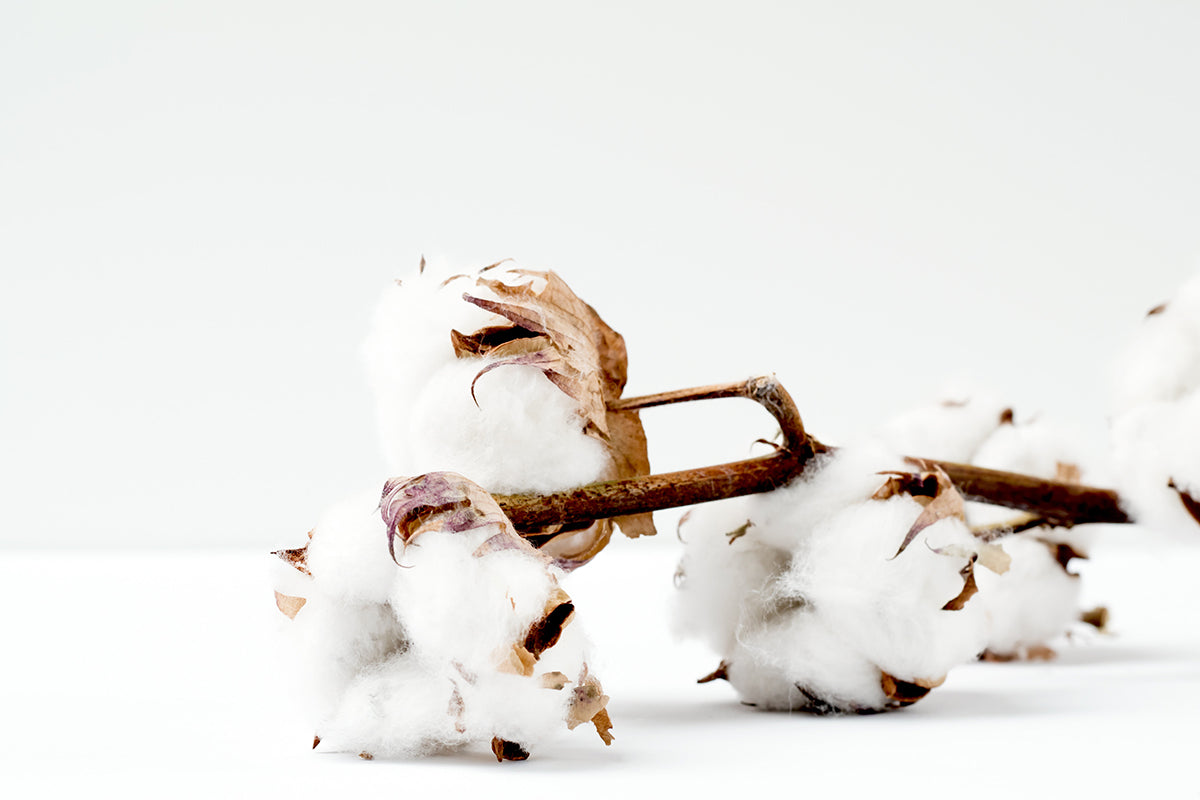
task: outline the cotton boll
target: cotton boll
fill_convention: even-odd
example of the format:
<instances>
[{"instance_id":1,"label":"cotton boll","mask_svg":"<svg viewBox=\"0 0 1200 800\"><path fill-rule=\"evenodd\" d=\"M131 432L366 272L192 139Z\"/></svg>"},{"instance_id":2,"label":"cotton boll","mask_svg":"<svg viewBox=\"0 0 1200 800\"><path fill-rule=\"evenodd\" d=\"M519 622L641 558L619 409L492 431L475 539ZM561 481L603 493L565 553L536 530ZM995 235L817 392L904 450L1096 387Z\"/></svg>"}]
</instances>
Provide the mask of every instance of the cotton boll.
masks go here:
<instances>
[{"instance_id":1,"label":"cotton boll","mask_svg":"<svg viewBox=\"0 0 1200 800\"><path fill-rule=\"evenodd\" d=\"M784 489L743 499L737 505L720 503L695 509L683 529L686 544L676 621L678 631L705 639L721 654L723 674L747 702L767 708L806 708L811 710L874 711L909 703L940 682L951 667L974 657L984 646L987 630L983 612L970 598L967 575L974 570L977 544L960 518L948 514L924 525L903 548L905 537L932 502L920 503L906 494L872 500L886 480L878 473L902 462L896 456L875 451L842 450L809 467L814 473ZM807 508L808 502L822 502L821 486L829 488L819 509ZM829 497L840 497L841 509L834 509ZM732 530L729 526L741 518L742 526Z\"/></svg>"},{"instance_id":2,"label":"cotton boll","mask_svg":"<svg viewBox=\"0 0 1200 800\"><path fill-rule=\"evenodd\" d=\"M417 474L435 471L452 471L468 475L487 490L500 493L557 491L601 479L610 463L602 440L587 434L577 403L533 366L505 366L482 373L490 362L485 358L459 358L452 343L452 330L464 334L510 324L507 319L464 300L463 293L493 301L497 295L468 275L450 276L446 267L431 267L386 289L375 313L373 326L363 348L374 394L385 457L393 474ZM495 270L487 275L511 285L545 286L545 278Z\"/></svg>"},{"instance_id":3,"label":"cotton boll","mask_svg":"<svg viewBox=\"0 0 1200 800\"><path fill-rule=\"evenodd\" d=\"M550 493L595 482L649 474L646 442L637 411L614 408L625 386L627 361L624 341L554 273L486 268L477 274L448 277L432 267L389 288L381 301L364 352L375 396L385 455L394 473L409 474L450 471L466 474L491 493ZM601 520L584 531L569 531L543 541L541 548L570 570L586 562L608 544L614 521ZM631 538L655 532L649 513L619 518L617 525Z\"/></svg>"},{"instance_id":4,"label":"cotton boll","mask_svg":"<svg viewBox=\"0 0 1200 800\"><path fill-rule=\"evenodd\" d=\"M1053 544L1031 532L1005 537L1002 545L1011 558L1010 568L1003 574L998 575L985 570L979 571L976 576L980 591L978 598L989 622L988 653L1004 658L1018 657L1032 649L1042 647L1063 634L1079 619L1080 578L1069 573L1056 557Z\"/></svg>"},{"instance_id":5,"label":"cotton boll","mask_svg":"<svg viewBox=\"0 0 1200 800\"><path fill-rule=\"evenodd\" d=\"M1114 411L1119 414L1149 403L1175 401L1200 388L1200 273L1183 286L1176 296L1144 319L1132 339L1118 354L1112 372Z\"/></svg>"},{"instance_id":6,"label":"cotton boll","mask_svg":"<svg viewBox=\"0 0 1200 800\"><path fill-rule=\"evenodd\" d=\"M964 389L945 393L942 400L934 404L918 407L892 418L877 431L878 436L890 449L909 455L962 463L970 462L979 446L1006 420L1011 419L1012 411L1003 404L981 391Z\"/></svg>"},{"instance_id":7,"label":"cotton boll","mask_svg":"<svg viewBox=\"0 0 1200 800\"><path fill-rule=\"evenodd\" d=\"M1107 470L1100 454L1086 439L1081 431L1042 417L1026 421L1019 421L1000 426L981 444L970 463L985 468L1019 473L1051 480L1092 484L1108 482Z\"/></svg>"},{"instance_id":8,"label":"cotton boll","mask_svg":"<svg viewBox=\"0 0 1200 800\"><path fill-rule=\"evenodd\" d=\"M1200 522L1183 502L1181 492L1200 499L1200 395L1198 391L1176 401L1150 403L1128 410L1112 421L1113 457L1120 494L1130 515L1139 523L1189 541L1200 541Z\"/></svg>"},{"instance_id":9,"label":"cotton boll","mask_svg":"<svg viewBox=\"0 0 1200 800\"><path fill-rule=\"evenodd\" d=\"M293 650L291 659L323 748L363 752L371 756L410 755L496 740L522 754L563 728L591 721L607 743L609 723L599 683L587 673L589 642L574 618L574 605L560 587L561 572L515 532L495 501L477 486L454 474L433 474L414 479L391 479L372 502L364 495L340 504L323 516L306 547L278 553L292 573L279 583L276 597ZM364 519L363 509L371 505L373 519Z\"/></svg>"}]
</instances>

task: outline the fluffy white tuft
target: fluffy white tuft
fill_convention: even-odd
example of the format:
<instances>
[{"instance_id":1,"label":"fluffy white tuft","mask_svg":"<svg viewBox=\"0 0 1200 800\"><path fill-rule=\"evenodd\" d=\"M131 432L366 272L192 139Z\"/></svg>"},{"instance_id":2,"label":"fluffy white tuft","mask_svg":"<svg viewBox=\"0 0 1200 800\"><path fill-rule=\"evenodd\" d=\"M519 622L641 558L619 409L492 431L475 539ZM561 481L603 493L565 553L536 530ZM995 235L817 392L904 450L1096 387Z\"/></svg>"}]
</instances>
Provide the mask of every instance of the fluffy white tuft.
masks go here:
<instances>
[{"instance_id":1,"label":"fluffy white tuft","mask_svg":"<svg viewBox=\"0 0 1200 800\"><path fill-rule=\"evenodd\" d=\"M858 711L880 710L896 704L883 688L884 674L901 681L930 685L938 683L950 668L976 656L985 646L987 630L981 606L970 600L958 611L943 608L964 590L963 570L971 561L977 545L961 520L947 517L924 529L898 557L896 552L923 508L910 497L870 500L885 480L880 471L905 467L902 459L877 451L846 448L807 470L808 477L776 492L695 508L683 529L687 549L681 562L676 622L679 632L704 639L720 653L728 677L745 702L769 708Z\"/></svg>"},{"instance_id":2,"label":"fluffy white tuft","mask_svg":"<svg viewBox=\"0 0 1200 800\"><path fill-rule=\"evenodd\" d=\"M1200 542L1200 425L1200 273L1186 283L1175 297L1149 315L1117 359L1114 370L1112 436L1114 466L1118 488L1126 503L1126 510L1137 522L1187 540ZM1191 512L1182 500L1183 493L1190 497Z\"/></svg>"},{"instance_id":3,"label":"fluffy white tuft","mask_svg":"<svg viewBox=\"0 0 1200 800\"><path fill-rule=\"evenodd\" d=\"M396 544L396 561L389 555L387 528L380 514L379 492L363 494L331 508L312 533L304 563L309 576L281 563L278 584L283 611L289 599L303 598L303 605L281 621L303 697L323 749L387 756L407 756L504 739L530 750L568 726L573 685L585 674L590 646L576 619L566 626L562 636L529 664L512 661L532 627L566 598L558 584L562 573L528 545L511 544L517 535L507 528L508 544L491 548L502 526L493 522L459 532L427 530L406 545ZM565 688L547 688L542 678L559 671L570 680Z\"/></svg>"},{"instance_id":4,"label":"fluffy white tuft","mask_svg":"<svg viewBox=\"0 0 1200 800\"><path fill-rule=\"evenodd\" d=\"M415 475L436 471L461 472L492 493L550 492L601 480L610 460L602 441L584 433L584 424L574 401L533 367L508 365L480 374L490 361L457 358L451 343L452 329L467 335L487 326L507 324L505 319L463 300L463 294L495 300L494 294L467 275L453 276L447 268L431 265L421 274L414 274L387 288L380 300L363 351L374 396L385 461L393 474ZM487 276L513 285L539 279L493 269Z\"/></svg>"}]
</instances>

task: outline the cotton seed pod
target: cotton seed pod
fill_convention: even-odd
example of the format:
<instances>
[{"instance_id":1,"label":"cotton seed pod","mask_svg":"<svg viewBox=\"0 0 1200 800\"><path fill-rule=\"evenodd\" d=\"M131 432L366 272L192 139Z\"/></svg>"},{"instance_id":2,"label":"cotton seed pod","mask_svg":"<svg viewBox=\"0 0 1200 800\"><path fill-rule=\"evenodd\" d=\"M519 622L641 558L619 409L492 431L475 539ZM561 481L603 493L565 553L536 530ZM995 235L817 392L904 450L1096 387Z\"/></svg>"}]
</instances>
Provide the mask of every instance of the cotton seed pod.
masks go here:
<instances>
[{"instance_id":1,"label":"cotton seed pod","mask_svg":"<svg viewBox=\"0 0 1200 800\"><path fill-rule=\"evenodd\" d=\"M606 744L612 740L606 698L588 668L588 643L576 621L575 605L559 584L563 572L515 531L490 495L466 479L451 473L433 473L415 478L388 480L381 495L357 497L331 510L313 530L305 547L279 552L283 572L275 597L315 724L319 748L379 756L413 755L488 743L503 761L526 756L559 730L590 721Z\"/></svg>"},{"instance_id":2,"label":"cotton seed pod","mask_svg":"<svg viewBox=\"0 0 1200 800\"><path fill-rule=\"evenodd\" d=\"M449 469L469 475L489 492L508 494L555 492L594 482L649 474L645 438L637 412L610 408L625 387L627 358L624 341L554 273L500 268L497 264L471 275L426 269L388 289L380 303L365 350L385 452L393 470L402 475ZM613 521L600 521L582 530L546 529L537 541L566 570L585 563L605 546L613 530ZM653 534L650 514L619 518L615 522L627 536Z\"/></svg>"},{"instance_id":3,"label":"cotton seed pod","mask_svg":"<svg viewBox=\"0 0 1200 800\"><path fill-rule=\"evenodd\" d=\"M974 658L986 643L986 621L974 597L976 568L1005 569L1003 552L973 539L962 518L962 500L946 478L934 470L906 471L904 459L847 447L807 468L803 477L781 490L695 508L681 531L687 547L681 564L677 624L683 633L706 639L718 652L721 663L716 675L730 681L744 702L769 709L868 713L911 705L941 683L952 666Z\"/></svg>"}]
</instances>

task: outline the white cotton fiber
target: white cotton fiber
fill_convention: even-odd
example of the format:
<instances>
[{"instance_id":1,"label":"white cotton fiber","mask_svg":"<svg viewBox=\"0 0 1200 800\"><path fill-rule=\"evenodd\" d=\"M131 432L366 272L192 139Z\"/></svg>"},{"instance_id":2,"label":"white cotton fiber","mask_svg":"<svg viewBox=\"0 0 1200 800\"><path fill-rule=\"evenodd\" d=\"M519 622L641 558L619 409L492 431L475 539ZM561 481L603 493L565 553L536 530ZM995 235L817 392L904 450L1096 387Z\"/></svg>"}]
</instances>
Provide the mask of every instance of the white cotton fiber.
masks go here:
<instances>
[{"instance_id":1,"label":"white cotton fiber","mask_svg":"<svg viewBox=\"0 0 1200 800\"><path fill-rule=\"evenodd\" d=\"M1183 286L1178 294L1143 320L1133 339L1117 357L1113 375L1112 456L1117 484L1127 511L1137 522L1189 541L1200 542L1200 274Z\"/></svg>"},{"instance_id":2,"label":"white cotton fiber","mask_svg":"<svg viewBox=\"0 0 1200 800\"><path fill-rule=\"evenodd\" d=\"M744 701L761 707L866 712L907 704L885 689L888 679L927 688L939 683L951 667L975 657L985 646L987 630L981 607L970 598L956 611L945 607L964 593L964 569L974 562L976 543L960 519L946 517L921 530L901 554L895 554L925 507L905 494L881 500L870 499L887 479L878 472L905 466L899 456L845 448L809 467L801 481L770 493L695 508L681 531L687 548L681 562L676 625L681 634L702 638L718 651L727 677Z\"/></svg>"},{"instance_id":3,"label":"white cotton fiber","mask_svg":"<svg viewBox=\"0 0 1200 800\"><path fill-rule=\"evenodd\" d=\"M1112 371L1113 393L1113 411L1117 414L1154 402L1173 402L1200 388L1200 273L1189 280L1173 298L1142 320L1134 335L1116 356Z\"/></svg>"},{"instance_id":4,"label":"white cotton fiber","mask_svg":"<svg viewBox=\"0 0 1200 800\"><path fill-rule=\"evenodd\" d=\"M496 295L469 275L454 276L448 268L431 265L421 273L408 276L385 291L376 310L372 329L363 346L368 375L376 400L377 416L385 458L392 473L413 475L436 471L453 471L466 475L493 493L546 492L570 488L604 478L611 461L601 439L587 434L576 402L533 366L507 365L480 374L491 362L486 358L456 358L450 331L469 335L485 327L507 325L509 320L463 300L463 293L494 300ZM541 279L495 269L486 276L514 285Z\"/></svg>"},{"instance_id":5,"label":"white cotton fiber","mask_svg":"<svg viewBox=\"0 0 1200 800\"><path fill-rule=\"evenodd\" d=\"M1011 410L981 389L963 388L945 390L938 401L911 409L888 420L876 433L880 440L895 451L909 456L933 458L960 463L970 463L981 444L1007 419L1011 418Z\"/></svg>"},{"instance_id":6,"label":"white cotton fiber","mask_svg":"<svg viewBox=\"0 0 1200 800\"><path fill-rule=\"evenodd\" d=\"M1042 648L1068 631L1079 619L1080 578L1066 570L1055 557L1053 541L1048 541L1035 532L1025 532L1004 538L1001 543L1011 559L1009 570L999 575L981 569L976 576L980 591L978 599L988 619L989 631L987 649L991 655L1005 659L1022 657L1026 653Z\"/></svg>"},{"instance_id":7,"label":"white cotton fiber","mask_svg":"<svg viewBox=\"0 0 1200 800\"><path fill-rule=\"evenodd\" d=\"M276 595L294 669L321 748L380 756L407 756L503 739L528 751L570 725L590 720L602 705L577 720L572 691L586 675L589 644L559 583L562 574L548 559L518 537L492 500L478 488L459 492L460 476L434 476L410 481L389 481L388 490L409 491L406 516L397 517L393 559L379 492L366 493L335 506L321 518L305 549L285 551ZM562 633L530 639L541 628ZM429 491L421 480L441 481Z\"/></svg>"}]
</instances>

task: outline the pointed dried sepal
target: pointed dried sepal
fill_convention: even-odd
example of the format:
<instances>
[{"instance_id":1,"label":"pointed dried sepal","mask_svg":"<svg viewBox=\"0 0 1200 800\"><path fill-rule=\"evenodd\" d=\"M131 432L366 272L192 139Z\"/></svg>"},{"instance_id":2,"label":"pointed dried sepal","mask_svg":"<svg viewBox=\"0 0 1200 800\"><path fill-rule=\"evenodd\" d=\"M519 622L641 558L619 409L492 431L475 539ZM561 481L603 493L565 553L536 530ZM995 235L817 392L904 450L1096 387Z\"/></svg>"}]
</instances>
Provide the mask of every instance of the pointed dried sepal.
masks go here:
<instances>
[{"instance_id":1,"label":"pointed dried sepal","mask_svg":"<svg viewBox=\"0 0 1200 800\"><path fill-rule=\"evenodd\" d=\"M881 671L881 688L888 699L888 707L893 708L898 708L914 704L925 697L933 689L945 683L946 675L936 679L915 679L911 681L906 681Z\"/></svg>"},{"instance_id":2,"label":"pointed dried sepal","mask_svg":"<svg viewBox=\"0 0 1200 800\"><path fill-rule=\"evenodd\" d=\"M891 472L882 474L892 475L873 496L873 500L885 500L898 495L907 495L924 507L892 558L898 557L923 530L944 519L953 518L965 522L965 508L963 498L955 488L949 477L939 466L921 464L923 471L915 473Z\"/></svg>"},{"instance_id":3,"label":"pointed dried sepal","mask_svg":"<svg viewBox=\"0 0 1200 800\"><path fill-rule=\"evenodd\" d=\"M529 759L530 753L518 743L505 740L498 737L493 737L491 744L491 749L498 762L509 761L523 761Z\"/></svg>"},{"instance_id":4,"label":"pointed dried sepal","mask_svg":"<svg viewBox=\"0 0 1200 800\"><path fill-rule=\"evenodd\" d=\"M1169 488L1174 490L1178 495L1185 509L1196 522L1200 525L1200 500L1190 494L1176 484L1174 480L1170 480L1168 483Z\"/></svg>"}]
</instances>

